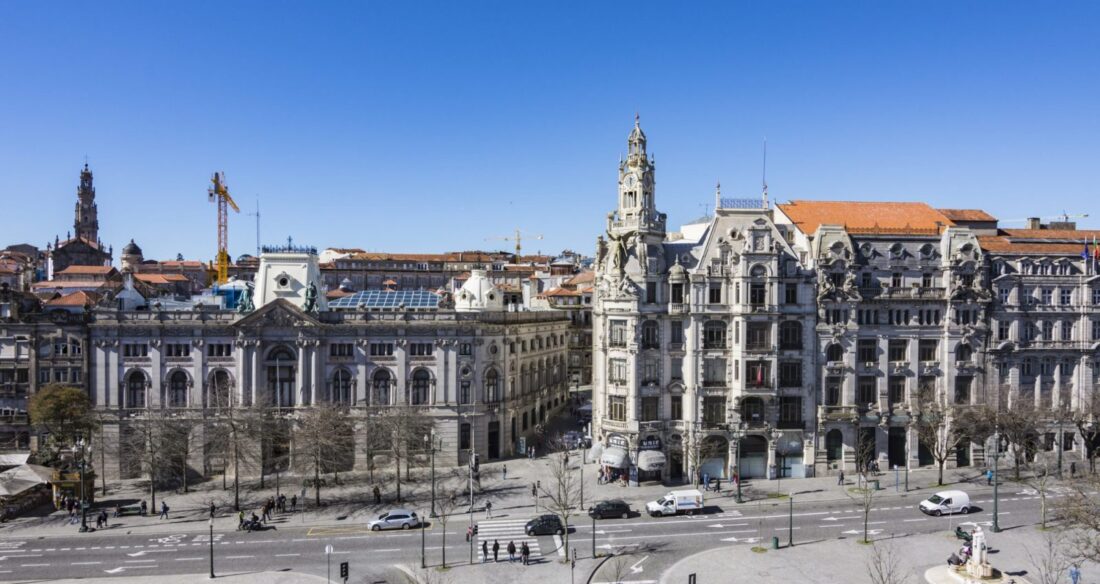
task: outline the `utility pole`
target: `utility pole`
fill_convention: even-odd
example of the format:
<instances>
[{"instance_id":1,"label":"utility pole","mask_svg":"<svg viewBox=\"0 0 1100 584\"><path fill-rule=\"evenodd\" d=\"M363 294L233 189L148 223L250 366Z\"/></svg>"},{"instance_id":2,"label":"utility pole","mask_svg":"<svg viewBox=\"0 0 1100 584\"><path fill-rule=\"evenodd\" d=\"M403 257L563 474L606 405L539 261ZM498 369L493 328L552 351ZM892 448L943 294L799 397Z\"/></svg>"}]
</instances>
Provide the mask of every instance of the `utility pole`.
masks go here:
<instances>
[{"instance_id":1,"label":"utility pole","mask_svg":"<svg viewBox=\"0 0 1100 584\"><path fill-rule=\"evenodd\" d=\"M993 533L999 533L1001 530L999 526L998 518L999 477L998 466L1000 439L999 433L995 432L994 437L994 451L992 455L993 459L993 506L992 529Z\"/></svg>"},{"instance_id":2,"label":"utility pole","mask_svg":"<svg viewBox=\"0 0 1100 584\"><path fill-rule=\"evenodd\" d=\"M788 533L789 537L788 542L788 548L793 547L793 490L789 494L789 528Z\"/></svg>"}]
</instances>

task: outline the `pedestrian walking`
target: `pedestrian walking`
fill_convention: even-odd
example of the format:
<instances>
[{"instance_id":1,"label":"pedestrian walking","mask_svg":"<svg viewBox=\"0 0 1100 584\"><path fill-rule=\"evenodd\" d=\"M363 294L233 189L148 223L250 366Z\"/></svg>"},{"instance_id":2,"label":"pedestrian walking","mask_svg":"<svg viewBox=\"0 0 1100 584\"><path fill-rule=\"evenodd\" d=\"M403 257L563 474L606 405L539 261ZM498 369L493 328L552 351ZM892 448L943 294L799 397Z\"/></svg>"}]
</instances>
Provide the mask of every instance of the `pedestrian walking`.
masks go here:
<instances>
[{"instance_id":1,"label":"pedestrian walking","mask_svg":"<svg viewBox=\"0 0 1100 584\"><path fill-rule=\"evenodd\" d=\"M844 484L844 471L841 469L838 474L838 480L837 485L839 486L843 486Z\"/></svg>"},{"instance_id":2,"label":"pedestrian walking","mask_svg":"<svg viewBox=\"0 0 1100 584\"><path fill-rule=\"evenodd\" d=\"M721 478L717 476L714 480L714 491L716 494L720 493L721 487Z\"/></svg>"},{"instance_id":3,"label":"pedestrian walking","mask_svg":"<svg viewBox=\"0 0 1100 584\"><path fill-rule=\"evenodd\" d=\"M381 504L382 500L381 499L381 493L379 488L376 484L373 488L373 493L375 501L375 504Z\"/></svg>"},{"instance_id":4,"label":"pedestrian walking","mask_svg":"<svg viewBox=\"0 0 1100 584\"><path fill-rule=\"evenodd\" d=\"M987 482L987 486L992 485L993 473L992 469L987 469L986 474L985 472Z\"/></svg>"},{"instance_id":5,"label":"pedestrian walking","mask_svg":"<svg viewBox=\"0 0 1100 584\"><path fill-rule=\"evenodd\" d=\"M466 530L466 542L470 542L472 535L473 530L472 526L468 526Z\"/></svg>"},{"instance_id":6,"label":"pedestrian walking","mask_svg":"<svg viewBox=\"0 0 1100 584\"><path fill-rule=\"evenodd\" d=\"M239 531L242 527L244 523L245 519L245 514L243 510L239 510L241 511L238 511L238 529Z\"/></svg>"},{"instance_id":7,"label":"pedestrian walking","mask_svg":"<svg viewBox=\"0 0 1100 584\"><path fill-rule=\"evenodd\" d=\"M492 505L491 501L486 501L485 506L486 516L487 520L492 518Z\"/></svg>"},{"instance_id":8,"label":"pedestrian walking","mask_svg":"<svg viewBox=\"0 0 1100 584\"><path fill-rule=\"evenodd\" d=\"M530 549L526 541L522 543L521 552L521 556L523 565L529 565Z\"/></svg>"},{"instance_id":9,"label":"pedestrian walking","mask_svg":"<svg viewBox=\"0 0 1100 584\"><path fill-rule=\"evenodd\" d=\"M215 518L216 508L215 503L211 501L209 509L210 514L210 518L213 519Z\"/></svg>"},{"instance_id":10,"label":"pedestrian walking","mask_svg":"<svg viewBox=\"0 0 1100 584\"><path fill-rule=\"evenodd\" d=\"M498 540L494 539L494 542L492 547L493 557L494 562L498 562L498 554L500 547Z\"/></svg>"},{"instance_id":11,"label":"pedestrian walking","mask_svg":"<svg viewBox=\"0 0 1100 584\"><path fill-rule=\"evenodd\" d=\"M1070 467L1070 474L1071 478L1075 478L1076 472L1076 464L1075 462L1071 462Z\"/></svg>"},{"instance_id":12,"label":"pedestrian walking","mask_svg":"<svg viewBox=\"0 0 1100 584\"><path fill-rule=\"evenodd\" d=\"M482 563L488 562L488 545L487 540L482 540Z\"/></svg>"},{"instance_id":13,"label":"pedestrian walking","mask_svg":"<svg viewBox=\"0 0 1100 584\"><path fill-rule=\"evenodd\" d=\"M297 494L293 494L290 500L291 504L291 511L294 512L296 511L296 507L298 499Z\"/></svg>"},{"instance_id":14,"label":"pedestrian walking","mask_svg":"<svg viewBox=\"0 0 1100 584\"><path fill-rule=\"evenodd\" d=\"M505 463L502 468L502 478L503 480L507 480L507 466Z\"/></svg>"},{"instance_id":15,"label":"pedestrian walking","mask_svg":"<svg viewBox=\"0 0 1100 584\"><path fill-rule=\"evenodd\" d=\"M510 563L514 562L515 558L516 548L514 541L509 541L507 548Z\"/></svg>"},{"instance_id":16,"label":"pedestrian walking","mask_svg":"<svg viewBox=\"0 0 1100 584\"><path fill-rule=\"evenodd\" d=\"M140 510L141 516L146 516L148 511L148 506L146 500L142 500L140 504Z\"/></svg>"},{"instance_id":17,"label":"pedestrian walking","mask_svg":"<svg viewBox=\"0 0 1100 584\"><path fill-rule=\"evenodd\" d=\"M165 501L162 501L161 511L159 519L168 519L169 508Z\"/></svg>"}]
</instances>

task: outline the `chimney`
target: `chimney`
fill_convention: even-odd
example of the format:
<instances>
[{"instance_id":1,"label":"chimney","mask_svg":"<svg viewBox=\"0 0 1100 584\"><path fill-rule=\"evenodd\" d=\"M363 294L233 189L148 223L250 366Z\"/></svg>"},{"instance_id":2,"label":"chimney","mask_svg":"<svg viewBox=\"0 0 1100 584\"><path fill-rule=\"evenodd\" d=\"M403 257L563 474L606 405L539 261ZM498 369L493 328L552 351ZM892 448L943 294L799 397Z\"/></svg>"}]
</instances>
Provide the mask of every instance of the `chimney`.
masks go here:
<instances>
[{"instance_id":1,"label":"chimney","mask_svg":"<svg viewBox=\"0 0 1100 584\"><path fill-rule=\"evenodd\" d=\"M1034 230L1038 230L1042 228L1041 219L1037 217L1031 217L1027 219L1027 229Z\"/></svg>"}]
</instances>

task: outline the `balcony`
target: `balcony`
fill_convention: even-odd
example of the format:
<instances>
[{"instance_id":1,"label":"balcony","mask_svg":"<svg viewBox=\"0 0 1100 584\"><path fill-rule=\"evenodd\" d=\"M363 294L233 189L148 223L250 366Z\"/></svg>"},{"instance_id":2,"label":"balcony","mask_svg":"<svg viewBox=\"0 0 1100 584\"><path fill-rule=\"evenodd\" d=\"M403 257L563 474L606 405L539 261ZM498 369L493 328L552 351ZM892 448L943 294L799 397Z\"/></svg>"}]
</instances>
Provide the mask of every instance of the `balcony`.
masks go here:
<instances>
[{"instance_id":1,"label":"balcony","mask_svg":"<svg viewBox=\"0 0 1100 584\"><path fill-rule=\"evenodd\" d=\"M761 381L756 381L746 382L745 386L746 390L769 390L773 388L773 384L770 379L766 379Z\"/></svg>"},{"instance_id":2,"label":"balcony","mask_svg":"<svg viewBox=\"0 0 1100 584\"><path fill-rule=\"evenodd\" d=\"M684 303L670 303L668 307L669 314L676 315L681 315L690 313L690 304Z\"/></svg>"},{"instance_id":3,"label":"balcony","mask_svg":"<svg viewBox=\"0 0 1100 584\"><path fill-rule=\"evenodd\" d=\"M819 406L819 419L823 421L852 421L858 419L858 413L855 406Z\"/></svg>"},{"instance_id":4,"label":"balcony","mask_svg":"<svg viewBox=\"0 0 1100 584\"><path fill-rule=\"evenodd\" d=\"M891 361L889 364L889 370L888 370L891 375L902 375L906 374L909 370L910 365L908 361Z\"/></svg>"},{"instance_id":5,"label":"balcony","mask_svg":"<svg viewBox=\"0 0 1100 584\"><path fill-rule=\"evenodd\" d=\"M919 375L937 375L940 371L940 365L938 361L921 361L919 367Z\"/></svg>"},{"instance_id":6,"label":"balcony","mask_svg":"<svg viewBox=\"0 0 1100 584\"><path fill-rule=\"evenodd\" d=\"M683 342L670 342L668 345L668 351L683 351Z\"/></svg>"},{"instance_id":7,"label":"balcony","mask_svg":"<svg viewBox=\"0 0 1100 584\"><path fill-rule=\"evenodd\" d=\"M805 421L801 419L789 420L779 419L776 424L776 427L781 430L801 430L805 429Z\"/></svg>"},{"instance_id":8,"label":"balcony","mask_svg":"<svg viewBox=\"0 0 1100 584\"><path fill-rule=\"evenodd\" d=\"M644 432L659 432L664 430L666 425L664 421L643 421L639 423L639 431Z\"/></svg>"},{"instance_id":9,"label":"balcony","mask_svg":"<svg viewBox=\"0 0 1100 584\"><path fill-rule=\"evenodd\" d=\"M608 346L614 348L625 348L627 345L624 340L611 340L608 342Z\"/></svg>"},{"instance_id":10,"label":"balcony","mask_svg":"<svg viewBox=\"0 0 1100 584\"><path fill-rule=\"evenodd\" d=\"M727 384L725 379L720 380L704 379L702 383L703 387L725 387Z\"/></svg>"},{"instance_id":11,"label":"balcony","mask_svg":"<svg viewBox=\"0 0 1100 584\"><path fill-rule=\"evenodd\" d=\"M745 345L746 352L756 352L765 353L774 351L774 346L769 343L750 343Z\"/></svg>"},{"instance_id":12,"label":"balcony","mask_svg":"<svg viewBox=\"0 0 1100 584\"><path fill-rule=\"evenodd\" d=\"M725 350L727 347L727 343L723 340L721 341L705 341L703 347L706 350Z\"/></svg>"},{"instance_id":13,"label":"balcony","mask_svg":"<svg viewBox=\"0 0 1100 584\"><path fill-rule=\"evenodd\" d=\"M641 349L646 350L656 350L660 349L660 343L657 341L643 341L640 346Z\"/></svg>"},{"instance_id":14,"label":"balcony","mask_svg":"<svg viewBox=\"0 0 1100 584\"><path fill-rule=\"evenodd\" d=\"M845 363L842 361L828 361L826 364L826 370L828 374L833 375L841 375L845 373L846 369Z\"/></svg>"},{"instance_id":15,"label":"balcony","mask_svg":"<svg viewBox=\"0 0 1100 584\"><path fill-rule=\"evenodd\" d=\"M728 425L724 419L715 419L709 418L703 420L702 425L703 429L710 430L723 430L727 429Z\"/></svg>"},{"instance_id":16,"label":"balcony","mask_svg":"<svg viewBox=\"0 0 1100 584\"><path fill-rule=\"evenodd\" d=\"M876 373L879 369L879 365L877 361L859 361L859 368L861 372L870 373Z\"/></svg>"}]
</instances>

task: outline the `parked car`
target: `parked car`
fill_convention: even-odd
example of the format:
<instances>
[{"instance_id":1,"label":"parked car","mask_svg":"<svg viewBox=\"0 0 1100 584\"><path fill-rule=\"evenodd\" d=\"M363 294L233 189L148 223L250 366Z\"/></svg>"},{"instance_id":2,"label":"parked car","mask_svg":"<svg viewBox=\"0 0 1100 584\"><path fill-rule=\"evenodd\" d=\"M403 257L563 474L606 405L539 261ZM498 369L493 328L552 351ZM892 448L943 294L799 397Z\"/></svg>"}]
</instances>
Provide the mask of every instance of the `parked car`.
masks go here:
<instances>
[{"instance_id":1,"label":"parked car","mask_svg":"<svg viewBox=\"0 0 1100 584\"><path fill-rule=\"evenodd\" d=\"M703 494L697 489L685 490L671 491L663 497L646 505L647 512L652 516L661 516L674 515L682 513L695 514L703 509L704 501Z\"/></svg>"},{"instance_id":2,"label":"parked car","mask_svg":"<svg viewBox=\"0 0 1100 584\"><path fill-rule=\"evenodd\" d=\"M547 514L534 518L525 525L525 532L528 536L545 535L564 535L565 531L565 527L559 517L553 514Z\"/></svg>"},{"instance_id":3,"label":"parked car","mask_svg":"<svg viewBox=\"0 0 1100 584\"><path fill-rule=\"evenodd\" d=\"M420 526L420 521L416 513L405 509L395 509L379 516L378 519L370 521L368 525L372 531L377 531L387 529L407 529Z\"/></svg>"},{"instance_id":4,"label":"parked car","mask_svg":"<svg viewBox=\"0 0 1100 584\"><path fill-rule=\"evenodd\" d=\"M956 490L938 492L919 504L919 509L923 512L935 516L957 513L968 514L971 510L970 498L966 492Z\"/></svg>"},{"instance_id":5,"label":"parked car","mask_svg":"<svg viewBox=\"0 0 1100 584\"><path fill-rule=\"evenodd\" d=\"M593 518L602 519L619 517L626 519L630 517L631 510L628 504L621 500L608 500L602 501L589 508L588 515Z\"/></svg>"},{"instance_id":6,"label":"parked car","mask_svg":"<svg viewBox=\"0 0 1100 584\"><path fill-rule=\"evenodd\" d=\"M132 505L116 506L112 516L119 517L129 515L141 515L141 508L139 504L130 504Z\"/></svg>"}]
</instances>

